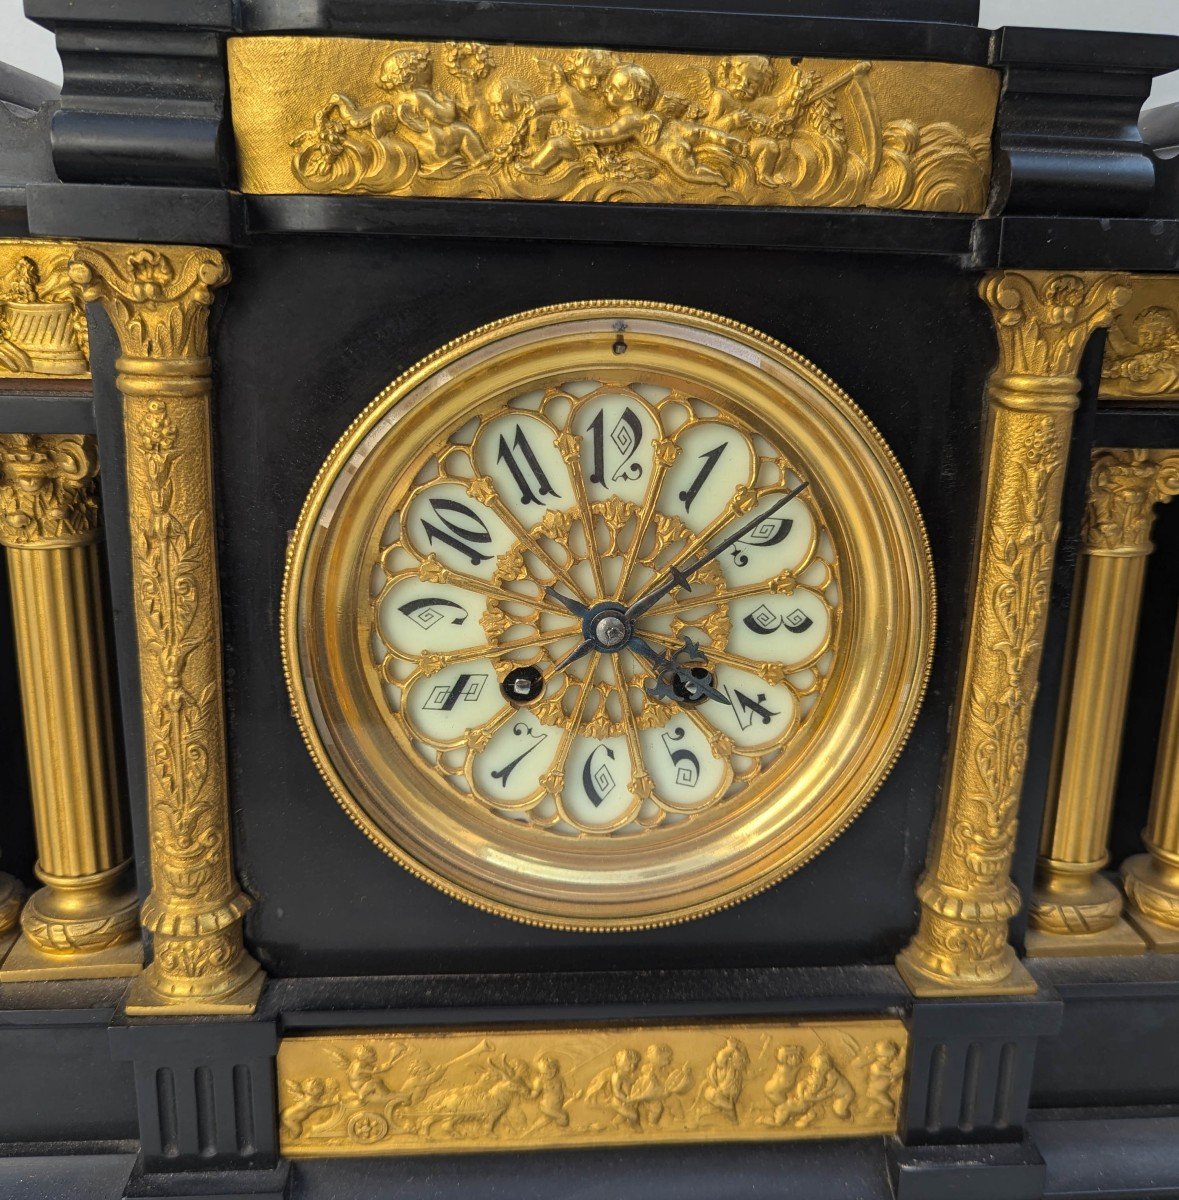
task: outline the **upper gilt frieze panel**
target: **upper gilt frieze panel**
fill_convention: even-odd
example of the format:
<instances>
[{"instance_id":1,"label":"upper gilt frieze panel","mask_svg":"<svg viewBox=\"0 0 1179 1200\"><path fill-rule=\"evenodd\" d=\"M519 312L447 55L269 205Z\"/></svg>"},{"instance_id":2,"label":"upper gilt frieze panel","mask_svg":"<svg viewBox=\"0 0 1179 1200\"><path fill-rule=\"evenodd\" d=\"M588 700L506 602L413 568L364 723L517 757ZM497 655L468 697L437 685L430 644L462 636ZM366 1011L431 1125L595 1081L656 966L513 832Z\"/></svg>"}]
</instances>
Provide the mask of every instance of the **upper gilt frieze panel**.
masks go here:
<instances>
[{"instance_id":1,"label":"upper gilt frieze panel","mask_svg":"<svg viewBox=\"0 0 1179 1200\"><path fill-rule=\"evenodd\" d=\"M941 63L659 53L457 42L417 43L326 37L231 38L228 65L242 190L252 193L345 193L401 196L653 203L852 207L969 213L982 212L988 198L998 74L985 68Z\"/></svg>"}]
</instances>

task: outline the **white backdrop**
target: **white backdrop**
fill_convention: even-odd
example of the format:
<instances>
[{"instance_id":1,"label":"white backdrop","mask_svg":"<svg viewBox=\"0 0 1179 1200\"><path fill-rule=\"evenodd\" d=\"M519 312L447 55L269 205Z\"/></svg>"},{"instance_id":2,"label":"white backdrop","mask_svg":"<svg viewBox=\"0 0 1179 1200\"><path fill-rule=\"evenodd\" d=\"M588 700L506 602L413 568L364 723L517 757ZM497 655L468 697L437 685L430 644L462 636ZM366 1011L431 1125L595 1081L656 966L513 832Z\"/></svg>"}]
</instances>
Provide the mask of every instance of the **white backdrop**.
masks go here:
<instances>
[{"instance_id":1,"label":"white backdrop","mask_svg":"<svg viewBox=\"0 0 1179 1200\"><path fill-rule=\"evenodd\" d=\"M1125 31L1179 33L1179 0L1069 0L981 0L981 24L992 28L1007 24L1064 28L1115 29ZM60 84L61 72L52 35L24 18L22 0L0 0L0 60ZM1156 82L1151 104L1179 100L1179 71ZM733 0L718 0L717 7L723 9ZM898 7L903 8L904 0L897 0Z\"/></svg>"}]
</instances>

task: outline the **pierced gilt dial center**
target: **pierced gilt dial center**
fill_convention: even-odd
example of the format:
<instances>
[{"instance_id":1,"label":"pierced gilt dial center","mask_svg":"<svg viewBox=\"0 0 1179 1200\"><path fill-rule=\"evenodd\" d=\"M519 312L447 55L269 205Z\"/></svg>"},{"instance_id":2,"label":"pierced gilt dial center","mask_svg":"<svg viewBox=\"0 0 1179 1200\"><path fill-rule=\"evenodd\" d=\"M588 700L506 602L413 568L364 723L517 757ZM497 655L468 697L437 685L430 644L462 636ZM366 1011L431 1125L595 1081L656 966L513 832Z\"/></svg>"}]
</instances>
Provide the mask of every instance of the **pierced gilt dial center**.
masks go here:
<instances>
[{"instance_id":1,"label":"pierced gilt dial center","mask_svg":"<svg viewBox=\"0 0 1179 1200\"><path fill-rule=\"evenodd\" d=\"M699 819L752 785L761 756L778 753L808 721L830 674L840 601L835 551L799 465L740 418L661 383L572 377L491 407L449 434L402 499L395 537L382 548L373 625L390 723L464 799L544 838L634 836Z\"/></svg>"}]
</instances>

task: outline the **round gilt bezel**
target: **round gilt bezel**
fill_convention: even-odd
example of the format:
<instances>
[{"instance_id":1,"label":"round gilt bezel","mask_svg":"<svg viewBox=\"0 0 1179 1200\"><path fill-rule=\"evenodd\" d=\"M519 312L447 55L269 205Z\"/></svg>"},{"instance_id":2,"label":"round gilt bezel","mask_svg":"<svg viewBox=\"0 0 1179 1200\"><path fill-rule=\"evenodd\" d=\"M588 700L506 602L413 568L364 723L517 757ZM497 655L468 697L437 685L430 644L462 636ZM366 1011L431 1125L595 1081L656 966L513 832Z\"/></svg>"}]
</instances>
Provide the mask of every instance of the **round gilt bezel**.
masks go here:
<instances>
[{"instance_id":1,"label":"round gilt bezel","mask_svg":"<svg viewBox=\"0 0 1179 1200\"><path fill-rule=\"evenodd\" d=\"M492 913L549 928L614 932L663 925L706 915L763 891L817 855L857 816L883 781L909 734L923 697L935 639L935 590L926 532L907 481L882 437L854 402L812 363L763 334L707 312L641 302L595 301L528 311L473 331L421 361L381 392L339 440L313 483L290 546L283 589L282 655L294 711L312 758L337 800L362 831L401 865L446 893ZM745 423L788 450L793 463L807 473L839 559L843 610L837 655L820 700L784 752L743 792L688 822L627 837L557 838L460 797L402 738L392 736L366 669L362 580L377 555L391 487L409 489L439 437L460 426L489 401L584 372L600 379L616 368L635 378L663 377L727 400ZM613 350L622 331L626 355Z\"/></svg>"}]
</instances>

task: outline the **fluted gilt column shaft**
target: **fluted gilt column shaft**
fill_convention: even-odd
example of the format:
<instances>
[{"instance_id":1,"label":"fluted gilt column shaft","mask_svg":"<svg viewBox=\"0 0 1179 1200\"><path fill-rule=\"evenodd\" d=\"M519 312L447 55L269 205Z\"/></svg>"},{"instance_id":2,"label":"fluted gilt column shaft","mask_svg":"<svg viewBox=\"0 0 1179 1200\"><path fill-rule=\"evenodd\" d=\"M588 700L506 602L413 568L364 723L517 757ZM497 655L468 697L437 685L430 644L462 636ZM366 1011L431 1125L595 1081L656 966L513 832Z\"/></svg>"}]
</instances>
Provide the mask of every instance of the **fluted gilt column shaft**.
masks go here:
<instances>
[{"instance_id":1,"label":"fluted gilt column shaft","mask_svg":"<svg viewBox=\"0 0 1179 1200\"><path fill-rule=\"evenodd\" d=\"M980 289L995 322L1000 359L987 384L987 422L975 570L948 767L938 819L917 893L920 904L919 928L896 962L910 990L919 995L1019 993L1036 990L1007 940L1008 921L1019 909L1019 896L1010 874L1032 707L1037 687L1069 439L1080 384L1076 372L1090 332L1107 323L1129 295L1122 276L1030 272L997 272L985 278Z\"/></svg>"},{"instance_id":2,"label":"fluted gilt column shaft","mask_svg":"<svg viewBox=\"0 0 1179 1200\"><path fill-rule=\"evenodd\" d=\"M139 968L137 899L118 798L111 716L111 684L105 639L95 483L97 457L93 438L85 435L0 435L0 541L6 548L38 859L36 873L44 886L32 895L21 912L22 939L0 970L3 979L134 974Z\"/></svg>"},{"instance_id":3,"label":"fluted gilt column shaft","mask_svg":"<svg viewBox=\"0 0 1179 1200\"><path fill-rule=\"evenodd\" d=\"M120 340L117 385L123 397L132 570L147 758L147 799L153 889L141 912L142 925L153 933L153 960L128 997L128 1014L250 1012L256 1007L263 980L258 963L244 950L242 918L249 904L234 873L226 764L219 581L216 555L210 424L211 380L207 330L214 289L228 281L228 269L220 253L195 247L88 246L76 250L72 272L87 301L101 301Z\"/></svg>"},{"instance_id":4,"label":"fluted gilt column shaft","mask_svg":"<svg viewBox=\"0 0 1179 1200\"><path fill-rule=\"evenodd\" d=\"M1155 505L1179 492L1179 453L1130 449L1098 450L1093 457L1069 645L1069 663L1061 694L1054 765L1042 833L1037 884L1030 915L1028 955L1122 954L1143 952L1145 943L1121 920L1122 895L1100 872L1107 861L1116 782L1147 558L1154 546L1151 540Z\"/></svg>"},{"instance_id":5,"label":"fluted gilt column shaft","mask_svg":"<svg viewBox=\"0 0 1179 1200\"><path fill-rule=\"evenodd\" d=\"M1148 820L1142 836L1148 853L1129 858L1122 866L1123 885L1129 904L1127 914L1153 951L1179 954L1179 631L1177 627L1167 687L1167 695L1158 746L1155 774Z\"/></svg>"}]
</instances>

